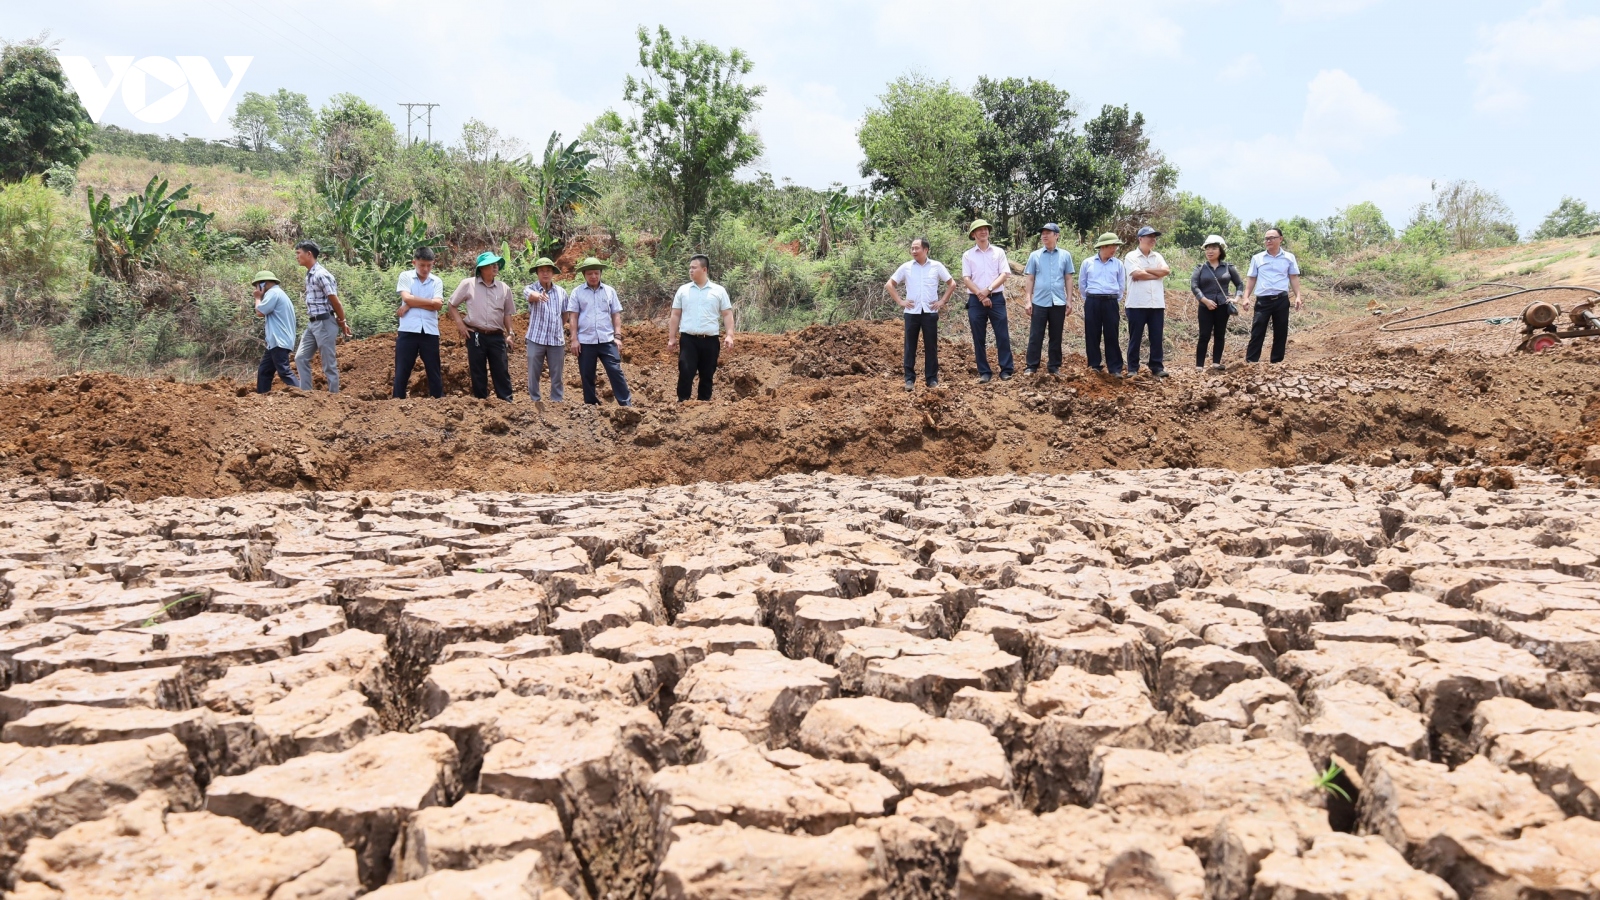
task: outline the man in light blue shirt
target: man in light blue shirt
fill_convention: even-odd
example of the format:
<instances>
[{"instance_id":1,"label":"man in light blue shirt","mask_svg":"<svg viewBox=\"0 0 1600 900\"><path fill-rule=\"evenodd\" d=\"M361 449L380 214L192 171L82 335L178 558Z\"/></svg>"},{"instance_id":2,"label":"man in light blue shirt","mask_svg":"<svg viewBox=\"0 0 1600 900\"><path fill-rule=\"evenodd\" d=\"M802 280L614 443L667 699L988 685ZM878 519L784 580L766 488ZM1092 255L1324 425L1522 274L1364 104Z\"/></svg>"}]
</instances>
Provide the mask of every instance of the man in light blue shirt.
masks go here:
<instances>
[{"instance_id":1,"label":"man in light blue shirt","mask_svg":"<svg viewBox=\"0 0 1600 900\"><path fill-rule=\"evenodd\" d=\"M1125 293L1127 279L1126 266L1114 255L1122 243L1115 233L1108 232L1101 235L1094 246L1098 254L1085 260L1079 272L1079 291L1083 298L1086 352L1089 368L1102 372L1102 344L1104 349L1104 359L1112 376L1121 376L1123 372L1123 358L1120 346L1120 302Z\"/></svg>"},{"instance_id":2,"label":"man in light blue shirt","mask_svg":"<svg viewBox=\"0 0 1600 900\"><path fill-rule=\"evenodd\" d=\"M414 365L419 355L423 362L430 396L437 399L443 397L438 320L443 303L442 279L431 272L436 254L430 247L420 246L413 253L413 269L403 273L398 278L397 291L401 305L397 311L399 319L395 343L395 372L392 395L395 399L405 399Z\"/></svg>"},{"instance_id":3,"label":"man in light blue shirt","mask_svg":"<svg viewBox=\"0 0 1600 900\"><path fill-rule=\"evenodd\" d=\"M1071 276L1075 271L1073 258L1069 252L1058 248L1060 226L1052 222L1041 227L1041 247L1029 256L1025 269L1025 295L1031 299L1030 334L1025 363L1025 374L1037 375L1046 329L1049 335L1048 374L1058 375L1062 360L1062 336L1066 316L1071 312Z\"/></svg>"},{"instance_id":4,"label":"man in light blue shirt","mask_svg":"<svg viewBox=\"0 0 1600 900\"><path fill-rule=\"evenodd\" d=\"M570 351L579 357L580 376L586 405L598 405L599 401L596 389L596 361L602 363L618 404L622 406L632 406L631 394L620 366L621 326L621 304L615 289L602 282L601 275L607 264L595 257L588 257L577 267L586 280L567 295L566 316L571 335Z\"/></svg>"},{"instance_id":5,"label":"man in light blue shirt","mask_svg":"<svg viewBox=\"0 0 1600 900\"><path fill-rule=\"evenodd\" d=\"M300 387L289 367L290 352L295 347L296 333L296 317L293 303L279 285L278 277L270 271L260 271L253 280L254 307L257 315L264 318L266 351L258 367L257 380L257 393L269 393L274 374L290 387Z\"/></svg>"},{"instance_id":6,"label":"man in light blue shirt","mask_svg":"<svg viewBox=\"0 0 1600 900\"><path fill-rule=\"evenodd\" d=\"M1291 301L1296 310L1304 309L1299 290L1300 270L1295 256L1282 247L1282 232L1274 227L1266 230L1263 241L1266 249L1253 255L1247 276L1244 300L1245 310L1250 309L1253 296L1256 301L1246 359L1250 364L1259 362L1269 322L1274 332L1270 359L1271 363L1281 363L1285 357Z\"/></svg>"},{"instance_id":7,"label":"man in light blue shirt","mask_svg":"<svg viewBox=\"0 0 1600 900\"><path fill-rule=\"evenodd\" d=\"M734 317L729 296L723 286L709 280L709 256L696 254L691 257L689 266L691 281L681 286L675 294L668 329L668 350L678 349L679 354L677 392L680 403L688 400L697 374L699 381L696 399L707 402L712 398L713 377L723 346L731 350L734 332ZM725 338L719 342L719 328L724 330Z\"/></svg>"}]
</instances>

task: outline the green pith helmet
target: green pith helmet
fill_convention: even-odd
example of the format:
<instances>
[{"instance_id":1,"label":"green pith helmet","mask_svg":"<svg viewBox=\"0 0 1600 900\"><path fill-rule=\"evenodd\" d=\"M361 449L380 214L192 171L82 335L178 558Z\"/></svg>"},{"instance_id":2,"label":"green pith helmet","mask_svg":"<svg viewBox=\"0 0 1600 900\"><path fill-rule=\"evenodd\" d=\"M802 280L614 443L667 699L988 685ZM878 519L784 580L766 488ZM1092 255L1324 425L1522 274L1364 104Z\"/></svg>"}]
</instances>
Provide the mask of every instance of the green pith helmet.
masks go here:
<instances>
[{"instance_id":1,"label":"green pith helmet","mask_svg":"<svg viewBox=\"0 0 1600 900\"><path fill-rule=\"evenodd\" d=\"M1096 249L1107 245L1120 246L1122 242L1115 233L1110 232L1106 232L1099 237L1094 245Z\"/></svg>"},{"instance_id":2,"label":"green pith helmet","mask_svg":"<svg viewBox=\"0 0 1600 900\"><path fill-rule=\"evenodd\" d=\"M273 272L266 270L261 270L256 273L251 280L250 284L255 285L265 281L269 281L275 284L281 283L279 278Z\"/></svg>"},{"instance_id":3,"label":"green pith helmet","mask_svg":"<svg viewBox=\"0 0 1600 900\"><path fill-rule=\"evenodd\" d=\"M591 269L604 269L609 267L609 263L592 256L587 257L578 265L577 270L581 272L585 272Z\"/></svg>"},{"instance_id":4,"label":"green pith helmet","mask_svg":"<svg viewBox=\"0 0 1600 900\"><path fill-rule=\"evenodd\" d=\"M532 268L535 272L540 268L545 267L549 267L553 269L558 269L556 263L548 257L539 257L533 264Z\"/></svg>"},{"instance_id":5,"label":"green pith helmet","mask_svg":"<svg viewBox=\"0 0 1600 900\"><path fill-rule=\"evenodd\" d=\"M484 251L477 256L475 264L475 272L485 266L490 265L496 265L503 268L505 261L502 257L492 251Z\"/></svg>"},{"instance_id":6,"label":"green pith helmet","mask_svg":"<svg viewBox=\"0 0 1600 900\"><path fill-rule=\"evenodd\" d=\"M978 228L989 228L992 230L992 224L981 218L980 219L974 220L969 228L968 232L969 238Z\"/></svg>"}]
</instances>

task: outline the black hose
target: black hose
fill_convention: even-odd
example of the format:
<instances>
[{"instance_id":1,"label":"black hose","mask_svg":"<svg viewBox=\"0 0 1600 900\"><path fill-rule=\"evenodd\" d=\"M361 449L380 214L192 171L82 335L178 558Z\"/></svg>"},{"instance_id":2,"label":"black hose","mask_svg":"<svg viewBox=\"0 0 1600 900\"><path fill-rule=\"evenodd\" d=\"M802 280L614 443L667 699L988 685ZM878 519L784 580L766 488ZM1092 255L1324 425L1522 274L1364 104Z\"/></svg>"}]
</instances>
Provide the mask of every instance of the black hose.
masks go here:
<instances>
[{"instance_id":1,"label":"black hose","mask_svg":"<svg viewBox=\"0 0 1600 900\"><path fill-rule=\"evenodd\" d=\"M1512 291L1455 305L1387 323L1379 327L1381 332L1398 332L1440 327L1452 325L1477 323L1487 321L1480 318L1474 318L1416 325L1408 324L1433 317L1478 305L1530 293L1549 291L1583 291L1600 298L1600 290L1581 286L1556 285L1528 288L1497 282L1486 282L1473 287L1491 286L1512 287L1517 289Z\"/></svg>"}]
</instances>

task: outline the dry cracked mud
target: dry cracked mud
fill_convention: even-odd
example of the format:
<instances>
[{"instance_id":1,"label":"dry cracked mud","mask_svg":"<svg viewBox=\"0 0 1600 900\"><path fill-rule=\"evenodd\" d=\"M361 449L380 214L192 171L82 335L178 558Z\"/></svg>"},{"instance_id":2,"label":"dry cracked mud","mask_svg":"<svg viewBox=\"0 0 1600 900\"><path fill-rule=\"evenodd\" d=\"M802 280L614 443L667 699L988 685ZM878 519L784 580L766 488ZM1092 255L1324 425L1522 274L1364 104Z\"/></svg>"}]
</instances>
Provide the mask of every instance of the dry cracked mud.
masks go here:
<instances>
[{"instance_id":1,"label":"dry cracked mud","mask_svg":"<svg viewBox=\"0 0 1600 900\"><path fill-rule=\"evenodd\" d=\"M0 890L15 900L442 898L585 900L1184 898L1223 900L1600 897L1600 490L1538 470L1395 466L1078 472L969 479L788 475L767 481L560 494L439 491L266 493L127 501L95 481L0 481ZM1331 763L1348 801L1317 781Z\"/></svg>"}]
</instances>

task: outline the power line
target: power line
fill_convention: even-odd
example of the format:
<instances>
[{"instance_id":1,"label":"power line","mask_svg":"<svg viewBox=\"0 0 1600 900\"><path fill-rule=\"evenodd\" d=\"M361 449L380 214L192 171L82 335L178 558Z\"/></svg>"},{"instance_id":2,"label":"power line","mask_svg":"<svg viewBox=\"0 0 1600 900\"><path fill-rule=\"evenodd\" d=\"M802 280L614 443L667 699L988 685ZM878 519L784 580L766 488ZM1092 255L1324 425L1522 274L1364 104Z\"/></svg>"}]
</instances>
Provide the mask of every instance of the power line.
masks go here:
<instances>
[{"instance_id":1,"label":"power line","mask_svg":"<svg viewBox=\"0 0 1600 900\"><path fill-rule=\"evenodd\" d=\"M272 33L300 53L325 65L340 69L347 76L353 76L353 80L360 82L367 88L375 88L380 95L386 89L377 81L373 80L361 69L345 62L342 54L336 52L317 54L304 44L307 37L316 41L315 35L295 34L287 34L278 28L273 22L259 18L249 11L242 9L230 0L223 0L223 5L233 12L241 19L247 19L257 27Z\"/></svg>"},{"instance_id":2,"label":"power line","mask_svg":"<svg viewBox=\"0 0 1600 900\"><path fill-rule=\"evenodd\" d=\"M412 136L412 128L414 123L420 120L425 120L427 131L427 140L431 145L431 115L432 109L442 105L437 103L403 102L398 104L406 109L407 117L407 146L411 145L413 141ZM423 112L418 113L413 110L418 107L423 108Z\"/></svg>"}]
</instances>

